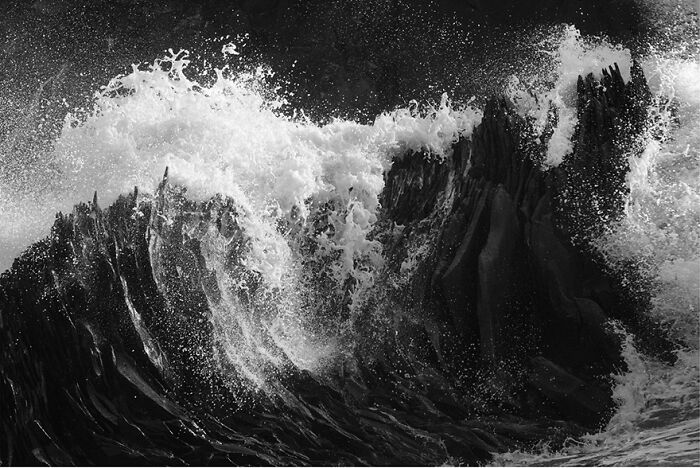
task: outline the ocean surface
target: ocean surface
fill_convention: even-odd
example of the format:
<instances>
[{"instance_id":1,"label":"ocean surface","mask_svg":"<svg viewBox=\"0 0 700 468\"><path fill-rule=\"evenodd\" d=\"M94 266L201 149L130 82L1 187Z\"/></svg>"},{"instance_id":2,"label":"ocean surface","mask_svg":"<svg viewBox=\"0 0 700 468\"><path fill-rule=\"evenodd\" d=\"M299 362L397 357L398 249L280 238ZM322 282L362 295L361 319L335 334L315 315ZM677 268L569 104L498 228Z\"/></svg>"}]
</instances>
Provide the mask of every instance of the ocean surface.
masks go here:
<instances>
[{"instance_id":1,"label":"ocean surface","mask_svg":"<svg viewBox=\"0 0 700 468\"><path fill-rule=\"evenodd\" d=\"M301 108L292 115L279 111L286 103L285 90L269 83L275 69L263 64L247 73L209 67L191 68L188 51L173 50L103 84L90 107L68 111L60 133L50 145L29 150L22 143L34 114L41 112L37 102L26 105L27 125L16 121L0 148L5 165L0 183L0 269L5 270L28 245L48 234L56 212L69 212L77 202L91 200L96 190L103 207L137 186L142 193L155 193L167 167L170 184L186 187L188 198L203 202L218 194L233 198L246 215L241 223L252 242L241 261L276 291L275 306L258 313L244 312L234 298L224 298L210 321L219 349L216 366L230 371L229 389L253 405L268 398L288 398L279 382L299 370L321 379L351 365L359 307L382 262L378 244L369 236L377 219L384 175L396 155L419 150L439 158L450 158L453 144L461 138L468 138L484 113L476 102L453 102L446 92L438 103L418 102L382 113L370 125L328 115L328 123L318 124L305 117ZM642 157L630 156L624 217L594 242L613 270L633 259L653 278L653 317L661 321L678 344L676 363L667 364L636 349L632 334L619 325L616 330L623 338L627 371L614 376L616 412L601 431L570 439L553 449L546 440L532 448L495 454L491 466L591 466L700 465L700 70L699 39L690 37L685 45L651 47L646 55L638 58L654 96L642 141ZM573 25L558 25L541 45L547 66L513 75L506 89L518 112L543 133L550 109L556 109L559 117L548 144L542 170L552 170L568 158L577 121L575 96L577 76L592 73L599 77L602 69L616 62L627 79L633 62L630 50L603 38L582 35ZM296 246L278 228L280 218L314 216L304 210L309 199L343 206L330 214L336 235L319 240L329 259L327 280L337 288L353 283L349 315L320 318L311 309ZM214 53L235 61L242 45L231 40ZM205 253L211 269L225 271L213 240ZM223 275L229 286L236 278ZM460 463L446 459L434 463Z\"/></svg>"}]
</instances>

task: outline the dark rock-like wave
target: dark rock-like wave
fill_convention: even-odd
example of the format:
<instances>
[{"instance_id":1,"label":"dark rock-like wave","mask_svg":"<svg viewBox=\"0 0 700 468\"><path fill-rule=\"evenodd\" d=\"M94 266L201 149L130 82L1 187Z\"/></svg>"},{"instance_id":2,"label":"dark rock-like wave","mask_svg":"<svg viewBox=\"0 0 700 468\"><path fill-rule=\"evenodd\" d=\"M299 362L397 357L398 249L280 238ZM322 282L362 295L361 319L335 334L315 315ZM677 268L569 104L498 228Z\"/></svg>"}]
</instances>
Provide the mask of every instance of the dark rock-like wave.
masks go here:
<instances>
[{"instance_id":1,"label":"dark rock-like wave","mask_svg":"<svg viewBox=\"0 0 700 468\"><path fill-rule=\"evenodd\" d=\"M672 344L644 313L649 306L644 275L631 265L624 272L606 267L591 242L622 215L628 156L645 124L649 92L637 66L626 85L617 69L606 70L600 83L591 76L579 80L578 124L572 153L560 167L544 171L540 166L545 143L530 134L530 125L503 99L491 99L472 137L455 143L453 156L443 161L420 154L407 154L393 162L382 196L382 214L371 236L382 243L385 261L356 320L355 367L318 375L283 362L262 392L232 386L237 369L220 364L210 317L224 293L233 294L244 306L254 300L259 279L240 259L248 241L236 204L223 196L196 203L166 177L154 197L130 193L103 210L96 199L56 218L50 237L31 246L0 279L0 422L5 437L0 449L1 464L275 464L437 464L449 461L473 464L488 459L490 453L564 438L601 427L614 409L611 374L624 370L620 339L609 325L614 318L636 335L640 347L662 358L671 359ZM225 241L220 255L227 274L245 281L247 288L224 291L202 251L202 237L211 231ZM380 308L395 308L393 327L379 331L368 325Z\"/></svg>"}]
</instances>

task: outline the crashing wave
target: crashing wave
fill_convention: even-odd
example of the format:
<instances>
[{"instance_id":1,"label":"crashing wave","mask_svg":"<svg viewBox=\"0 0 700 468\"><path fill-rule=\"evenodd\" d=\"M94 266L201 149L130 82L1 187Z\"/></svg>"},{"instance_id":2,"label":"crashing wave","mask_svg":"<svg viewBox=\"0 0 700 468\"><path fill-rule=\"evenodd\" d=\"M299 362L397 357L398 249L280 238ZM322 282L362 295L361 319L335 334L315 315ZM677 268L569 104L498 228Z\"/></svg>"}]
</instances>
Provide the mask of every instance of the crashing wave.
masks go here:
<instances>
[{"instance_id":1,"label":"crashing wave","mask_svg":"<svg viewBox=\"0 0 700 468\"><path fill-rule=\"evenodd\" d=\"M413 109L380 116L372 127L338 121L321 128L278 116L254 93L223 78L204 90L185 77L182 58L172 57L167 63L117 79L104 90L93 113L84 123L68 123L56 149L72 193L84 176L103 188L109 200L135 183L149 188L164 164L180 169L166 174L153 194L135 190L101 210L97 198L57 217L51 236L28 249L0 279L0 310L4 334L0 382L8 443L0 454L8 463L88 463L105 458L125 463L280 464L317 462L355 464L479 462L501 452L584 434L605 425L615 407L613 374L623 372L628 363L620 337L608 323L615 318L636 335L635 345L666 363L675 360L673 339L644 311L651 308L650 297L630 294L630 284L646 284L646 271L611 269L594 241L624 217L629 162L644 150L634 143L647 118L651 95L639 66L634 64L628 82L617 67L578 79L577 122L570 154L555 167L545 170L556 119L538 129L506 99L492 99L483 111L453 109L446 100L426 114ZM257 112L236 115L249 106ZM111 161L108 169L94 161ZM93 148L84 141L103 141Z\"/></svg>"}]
</instances>

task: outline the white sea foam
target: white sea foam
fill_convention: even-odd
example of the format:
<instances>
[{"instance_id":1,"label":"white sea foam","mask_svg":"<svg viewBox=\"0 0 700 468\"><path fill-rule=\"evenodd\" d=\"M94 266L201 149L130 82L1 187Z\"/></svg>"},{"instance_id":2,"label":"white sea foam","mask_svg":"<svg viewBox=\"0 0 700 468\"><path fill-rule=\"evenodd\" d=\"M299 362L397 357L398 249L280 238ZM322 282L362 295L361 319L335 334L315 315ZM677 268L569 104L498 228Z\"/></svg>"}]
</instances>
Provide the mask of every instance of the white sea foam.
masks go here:
<instances>
[{"instance_id":1,"label":"white sea foam","mask_svg":"<svg viewBox=\"0 0 700 468\"><path fill-rule=\"evenodd\" d=\"M212 86L203 86L185 75L188 63L186 53L172 54L146 68L134 66L131 73L115 78L95 97L94 109L69 115L53 152L43 156L40 164L53 169L40 192L27 185L24 197L7 187L2 187L2 213L13 217L12 228L1 231L3 250L16 256L19 247L34 241L41 229L26 230L30 226L42 225L47 233L52 211L70 209L77 201L90 199L96 189L102 204L107 205L119 195L137 186L146 191L154 189L166 166L170 167L173 181L187 186L189 197L200 199L219 193L232 196L259 216L270 214L282 215L295 206L305 210L304 201L313 196L319 202L335 198L346 206L352 205L353 216L338 223L353 223L364 233L374 219L378 195L383 185L382 172L389 167L392 156L408 149L429 151L444 156L459 135L467 133L480 118L479 111L467 107L459 109L452 107L445 96L437 108L419 108L417 104L378 116L373 126L337 119L328 125L318 126L302 118L287 118L276 111L284 102L282 94L264 84L271 71L262 67L251 73L234 75L215 69L218 78ZM2 268L9 267L5 256Z\"/></svg>"},{"instance_id":2,"label":"white sea foam","mask_svg":"<svg viewBox=\"0 0 700 468\"><path fill-rule=\"evenodd\" d=\"M628 372L616 377L617 384L613 395L619 405L617 412L603 430L571 441L561 450L551 450L547 444L542 444L539 449L529 453L519 451L496 455L492 465L497 466L698 466L698 446L700 442L700 421L698 411L700 403L700 356L697 349L679 352L677 364L670 366L638 353L632 344L632 338L619 328L624 337L623 355L629 368Z\"/></svg>"},{"instance_id":3,"label":"white sea foam","mask_svg":"<svg viewBox=\"0 0 700 468\"><path fill-rule=\"evenodd\" d=\"M101 206L108 206L117 196L138 186L143 193L155 190L167 166L171 182L186 187L189 199L204 200L218 193L232 197L240 209L239 223L251 241L242 262L250 269L261 274L267 288L275 291L274 305L258 311L239 303L234 294L225 293L221 302L212 306L214 323L220 342L220 354L256 385L264 381L266 368L281 365L280 347L298 368L313 369L332 354L338 330L315 330L305 317L298 296L298 257L288 239L277 229L277 220L287 218L294 208L302 220L328 201L334 207L327 222L334 228L320 234L318 255L327 255L334 279L345 288L349 279L354 299L372 283L374 269L381 265L380 244L366 238L377 218L384 171L389 168L393 157L410 150L424 151L440 158L448 157L453 143L462 135L467 136L481 117L479 109L453 106L445 95L436 107L411 102L410 107L379 115L371 126L337 118L327 125L317 125L303 117L284 117L278 109L285 103L283 94L265 83L272 72L263 66L249 73L232 74L227 70L209 70L218 76L212 85L204 85L188 74L187 52L172 53L147 67L133 67L130 73L114 78L95 96L93 108L68 115L59 138L41 162L53 170L41 192L33 192L30 185L24 197L11 192L0 201L5 218L12 216L11 229L1 230L3 250L12 254L47 232L56 210L68 211L77 201L90 199L97 189ZM206 263L217 270L217 239L211 238ZM233 278L219 270L220 290L229 292ZM236 54L235 44L227 44L222 51L226 54Z\"/></svg>"},{"instance_id":4,"label":"white sea foam","mask_svg":"<svg viewBox=\"0 0 700 468\"><path fill-rule=\"evenodd\" d=\"M579 76L585 76L591 73L600 80L603 70L614 64L618 65L625 81L630 80L631 56L629 50L600 38L583 37L576 27L567 24L551 43L551 39L542 44L541 53L551 55L550 70L538 70L537 80L549 81L552 85L543 92L534 93L524 84L535 79L535 77L520 77L513 76L507 90L519 113L532 119L535 133L542 134L549 120L551 111L556 112L556 123L547 144L545 167L557 167L572 150L572 137L578 121L576 114L576 85Z\"/></svg>"},{"instance_id":5,"label":"white sea foam","mask_svg":"<svg viewBox=\"0 0 700 468\"><path fill-rule=\"evenodd\" d=\"M255 385L264 386L267 371L289 360L298 368L316 371L343 351L338 335L314 327L313 316L304 315L295 252L274 224L297 206L303 217L315 209L314 203L333 202L336 208L329 219L335 230L319 240L328 252L340 253L333 269L338 283L352 277L359 286L372 281L372 269L381 262L377 245L366 237L377 216L378 196L383 187L382 175L395 155L408 150L425 150L443 158L459 135L468 135L482 113L468 107L455 109L445 97L435 108L421 108L417 104L378 116L371 126L340 119L322 127L302 118L287 118L278 111L284 97L265 85L268 68L234 76L222 70L209 70L219 78L208 87L187 76L187 59L181 52L113 80L96 96L94 108L69 116L55 146L21 177L21 183L0 185L0 268L5 269L20 250L47 233L55 210L68 211L78 200L88 200L97 189L103 207L135 185L146 191L155 189L166 166L170 167L171 180L187 187L190 198L205 199L218 192L233 197L246 213L241 223L253 241L245 259L249 268L259 272L277 293L275 306L253 315L230 294L212 310L221 357ZM666 139L647 138L643 157L630 160L629 197L625 219L599 246L612 262L641 256L658 276L659 291L654 300L654 314L662 318L687 345L673 367L638 354L628 339L625 354L630 370L619 378L615 393L621 408L608 427L557 453L510 454L499 460L514 464L551 463L555 464L673 462L673 457L697 455L698 361L697 341L700 240L698 133L700 118L697 59L652 53L643 64L655 94L672 99L673 107L660 98L655 101L656 128ZM513 81L512 96L522 114L532 117L541 133L553 106L559 119L547 152L547 166L557 166L571 150L571 138L575 124L574 95L576 77L616 62L629 79L630 53L622 48L581 36L577 30L568 26L552 52L551 89L534 96L521 81ZM203 244L209 268L220 270L216 235ZM234 279L219 271L220 290L226 291ZM415 258L401 266L409 271L415 264ZM237 50L228 46L221 52L234 55Z\"/></svg>"},{"instance_id":6,"label":"white sea foam","mask_svg":"<svg viewBox=\"0 0 700 468\"><path fill-rule=\"evenodd\" d=\"M650 120L640 139L645 151L639 156L630 154L630 171L626 179L629 189L624 219L596 243L611 265L622 269L628 260L637 262L656 281L656 293L652 301L652 316L666 324L673 338L681 343L676 364L670 365L639 353L633 345L633 337L617 326L624 339L624 356L629 371L615 377L614 397L620 406L604 430L569 443L559 451L550 450L546 444L531 453L513 452L496 456L494 465L551 465L574 466L603 465L700 465L700 353L698 349L700 313L700 133L700 67L697 55L682 49L663 52L653 49L641 63L655 97L650 109Z\"/></svg>"}]
</instances>

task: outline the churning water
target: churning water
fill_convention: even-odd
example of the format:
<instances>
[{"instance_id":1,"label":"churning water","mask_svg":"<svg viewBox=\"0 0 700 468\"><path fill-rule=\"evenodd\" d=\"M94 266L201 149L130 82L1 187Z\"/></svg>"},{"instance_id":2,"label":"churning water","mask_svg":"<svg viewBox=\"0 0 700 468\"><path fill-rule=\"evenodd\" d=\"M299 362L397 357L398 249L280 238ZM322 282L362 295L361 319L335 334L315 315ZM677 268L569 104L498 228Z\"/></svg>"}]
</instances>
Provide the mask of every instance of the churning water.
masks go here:
<instances>
[{"instance_id":1,"label":"churning water","mask_svg":"<svg viewBox=\"0 0 700 468\"><path fill-rule=\"evenodd\" d=\"M347 366L354 346L354 314L320 321L308 304L298 246L278 228L282 221L313 218L320 210L332 207L328 220L334 235L319 234L317 254L326 260L330 279L340 288L351 284L352 301L360 302L382 264L381 245L369 235L377 220L380 194L393 157L409 150L430 152L435 158L449 158L452 145L479 124L483 112L472 103L452 103L446 94L434 105L415 104L379 115L370 125L339 119L318 126L299 111L292 117L281 113L285 93L268 85L269 67L236 74L226 69L207 70L217 76L213 83L188 69L188 52L171 52L164 57L112 80L96 94L93 107L68 113L59 135L49 148L37 149L29 164L7 164L0 185L0 268L6 269L23 248L48 233L55 211L69 211L75 202L90 199L96 189L104 207L137 185L141 191L154 193L168 166L170 182L186 188L189 199L204 200L221 193L234 199L242 215L239 222L251 242L242 259L247 269L257 272L276 296L275 305L254 316L229 296L212 308L212 321L223 367L235 368L230 386L275 394L277 380L292 366L320 376L339 366ZM640 62L654 94L648 125L641 138L645 148L641 158L631 156L625 217L595 243L613 268L623 268L626 260L635 259L655 278L654 313L669 329L680 345L675 365L664 364L635 350L631 337L620 326L628 372L615 376L618 410L603 430L568 442L556 451L543 444L532 451L497 454L493 463L513 465L587 465L700 464L700 382L698 316L700 309L700 61L695 49L679 47L673 50L651 50ZM600 39L583 37L574 27L566 27L542 46L550 57L550 67L534 75L513 76L507 90L519 113L532 119L536 130L543 131L552 106L560 116L549 143L542 171L559 165L571 151L576 119L575 98L577 77L617 62L626 80L630 75L631 51ZM221 291L227 291L238 279L224 270L221 240L212 234L202 246L210 270L220 271ZM19 122L0 148L4 161L16 161L25 128ZM237 54L235 44L224 47L221 54Z\"/></svg>"}]
</instances>

